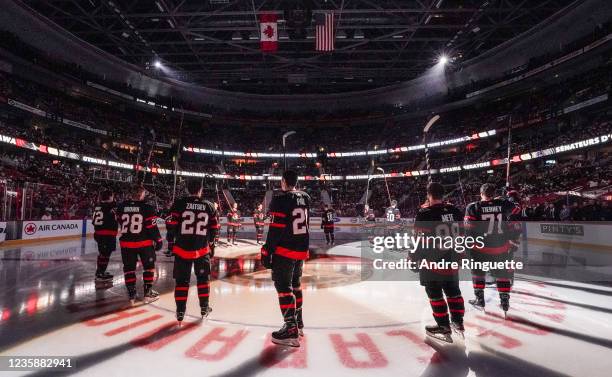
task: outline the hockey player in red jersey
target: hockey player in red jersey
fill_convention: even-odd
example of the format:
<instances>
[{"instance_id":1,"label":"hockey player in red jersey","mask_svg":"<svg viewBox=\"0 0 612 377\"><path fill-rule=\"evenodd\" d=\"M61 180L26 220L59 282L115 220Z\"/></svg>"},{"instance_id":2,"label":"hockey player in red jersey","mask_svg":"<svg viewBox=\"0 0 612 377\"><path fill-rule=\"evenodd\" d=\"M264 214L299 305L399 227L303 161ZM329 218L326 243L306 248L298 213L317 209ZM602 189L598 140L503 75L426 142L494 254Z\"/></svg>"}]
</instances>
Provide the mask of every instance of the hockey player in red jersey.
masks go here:
<instances>
[{"instance_id":1,"label":"hockey player in red jersey","mask_svg":"<svg viewBox=\"0 0 612 377\"><path fill-rule=\"evenodd\" d=\"M106 271L112 252L116 250L116 239L118 232L118 225L116 217L116 205L112 191L105 190L100 194L100 202L95 206L92 219L92 223L94 227L94 239L97 244L99 254L97 258L97 267L95 276L96 282L112 281L113 276Z\"/></svg>"},{"instance_id":2,"label":"hockey player in red jersey","mask_svg":"<svg viewBox=\"0 0 612 377\"><path fill-rule=\"evenodd\" d=\"M471 250L471 256L474 261L489 262L504 262L512 260L512 247L518 244L518 239L520 235L520 224L516 221L520 215L520 208L514 203L504 198L495 198L495 186L487 183L482 185L480 189L481 200L470 204L466 207L465 220L465 225L468 235L475 237L483 237L484 247L476 247ZM512 271L503 269L491 269L491 275L496 278L497 289L499 293L502 310L507 313L509 305ZM472 269L472 276L475 299L468 301L477 309L484 310L485 305L484 294L486 272L481 269Z\"/></svg>"},{"instance_id":3,"label":"hockey player in red jersey","mask_svg":"<svg viewBox=\"0 0 612 377\"><path fill-rule=\"evenodd\" d=\"M227 222L228 244L231 245L236 245L237 243L236 239L238 230L241 226L240 221L240 213L238 210L238 204L234 203L227 215Z\"/></svg>"},{"instance_id":4,"label":"hockey player in red jersey","mask_svg":"<svg viewBox=\"0 0 612 377\"><path fill-rule=\"evenodd\" d=\"M256 231L256 240L257 244L261 243L263 239L264 228L266 215L263 211L263 205L259 203L253 214L253 219Z\"/></svg>"},{"instance_id":5,"label":"hockey player in red jersey","mask_svg":"<svg viewBox=\"0 0 612 377\"><path fill-rule=\"evenodd\" d=\"M117 217L120 228L120 243L125 281L130 301L134 304L136 297L136 265L139 258L143 267L144 298L145 304L159 299L159 293L152 289L155 270L156 251L161 249L163 242L157 224L157 215L153 207L145 202L146 190L141 185L134 189L131 199L119 204L117 211Z\"/></svg>"},{"instance_id":6,"label":"hockey player in red jersey","mask_svg":"<svg viewBox=\"0 0 612 377\"><path fill-rule=\"evenodd\" d=\"M270 204L270 213L273 219L270 224L266 242L261 250L261 259L264 266L272 269L272 277L278 296L280 309L284 319L284 326L278 331L272 332L272 343L299 347L299 336L303 334L302 301L301 278L304 261L309 257L309 219L310 197L304 192L296 189L298 174L294 171L289 170L284 172L281 182L282 192L273 198Z\"/></svg>"},{"instance_id":7,"label":"hockey player in red jersey","mask_svg":"<svg viewBox=\"0 0 612 377\"><path fill-rule=\"evenodd\" d=\"M176 317L180 325L184 319L192 269L195 273L197 282L197 290L202 317L207 317L212 310L209 306L209 290L211 266L211 258L214 254L214 241L218 226L218 221L213 203L201 199L203 188L201 182L197 180L187 181L188 196L177 200L173 205L170 211L170 218L167 224L167 236L168 244L172 246L172 251L175 255L173 276L176 282L175 289Z\"/></svg>"},{"instance_id":8,"label":"hockey player in red jersey","mask_svg":"<svg viewBox=\"0 0 612 377\"><path fill-rule=\"evenodd\" d=\"M327 245L332 245L335 243L334 226L335 212L331 209L329 205L325 204L321 217L321 227L324 231L325 236Z\"/></svg>"},{"instance_id":9,"label":"hockey player in red jersey","mask_svg":"<svg viewBox=\"0 0 612 377\"><path fill-rule=\"evenodd\" d=\"M463 319L464 315L464 301L459 286L459 270L447 269L421 268L419 271L420 281L423 286L429 299L436 325L432 326L426 326L426 335L448 342L452 342L451 333L451 327L462 336L464 331ZM461 211L453 205L443 202L444 188L440 183L430 183L427 188L427 202L418 212L415 218L414 230L416 234L424 236L443 237L459 235L463 215ZM416 250L411 259L418 263L424 260L428 262L459 262L458 254L452 249L444 249L435 244L428 247L422 246Z\"/></svg>"}]
</instances>

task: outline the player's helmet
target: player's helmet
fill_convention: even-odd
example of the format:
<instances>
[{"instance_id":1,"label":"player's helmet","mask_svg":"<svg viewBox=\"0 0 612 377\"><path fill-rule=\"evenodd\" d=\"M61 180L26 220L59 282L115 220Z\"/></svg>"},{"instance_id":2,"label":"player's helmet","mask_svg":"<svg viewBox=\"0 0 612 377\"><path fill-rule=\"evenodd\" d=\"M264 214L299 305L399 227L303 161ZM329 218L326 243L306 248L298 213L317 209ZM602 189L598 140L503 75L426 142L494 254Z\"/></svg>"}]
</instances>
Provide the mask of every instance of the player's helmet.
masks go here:
<instances>
[{"instance_id":1,"label":"player's helmet","mask_svg":"<svg viewBox=\"0 0 612 377\"><path fill-rule=\"evenodd\" d=\"M397 206L397 202L396 200L392 200L391 202L391 206L395 207Z\"/></svg>"}]
</instances>

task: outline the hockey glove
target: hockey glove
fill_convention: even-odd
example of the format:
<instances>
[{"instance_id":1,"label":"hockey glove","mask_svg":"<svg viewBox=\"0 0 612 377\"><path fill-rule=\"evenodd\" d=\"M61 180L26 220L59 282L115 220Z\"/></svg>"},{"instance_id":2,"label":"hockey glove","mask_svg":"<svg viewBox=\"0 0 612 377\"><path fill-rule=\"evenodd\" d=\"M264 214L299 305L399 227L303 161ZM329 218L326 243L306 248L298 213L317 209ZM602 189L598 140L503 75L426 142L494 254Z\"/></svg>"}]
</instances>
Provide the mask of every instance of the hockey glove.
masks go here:
<instances>
[{"instance_id":1,"label":"hockey glove","mask_svg":"<svg viewBox=\"0 0 612 377\"><path fill-rule=\"evenodd\" d=\"M157 251L161 250L163 245L163 241L160 239L155 241L155 251Z\"/></svg>"},{"instance_id":2,"label":"hockey glove","mask_svg":"<svg viewBox=\"0 0 612 377\"><path fill-rule=\"evenodd\" d=\"M168 241L168 246L166 252L164 253L167 257L171 257L173 254L172 249L173 251L174 242L170 241Z\"/></svg>"},{"instance_id":3,"label":"hockey glove","mask_svg":"<svg viewBox=\"0 0 612 377\"><path fill-rule=\"evenodd\" d=\"M261 261L262 263L265 268L270 269L272 268L272 254L270 254L267 250L262 247L261 250L261 257L260 255Z\"/></svg>"}]
</instances>

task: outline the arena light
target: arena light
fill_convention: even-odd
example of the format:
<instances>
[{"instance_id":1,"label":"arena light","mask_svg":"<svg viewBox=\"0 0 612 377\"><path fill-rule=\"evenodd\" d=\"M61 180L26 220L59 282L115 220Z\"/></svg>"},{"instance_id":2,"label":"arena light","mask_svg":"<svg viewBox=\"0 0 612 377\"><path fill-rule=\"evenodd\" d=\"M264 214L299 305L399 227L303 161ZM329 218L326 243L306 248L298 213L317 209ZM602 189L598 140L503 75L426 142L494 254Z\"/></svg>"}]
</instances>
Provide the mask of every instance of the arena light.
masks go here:
<instances>
[{"instance_id":1,"label":"arena light","mask_svg":"<svg viewBox=\"0 0 612 377\"><path fill-rule=\"evenodd\" d=\"M155 60L153 64L155 68L160 69L162 68L162 65L161 61L157 60Z\"/></svg>"},{"instance_id":2,"label":"arena light","mask_svg":"<svg viewBox=\"0 0 612 377\"><path fill-rule=\"evenodd\" d=\"M445 55L441 55L438 60L438 62L442 65L446 65L448 62L448 57Z\"/></svg>"}]
</instances>

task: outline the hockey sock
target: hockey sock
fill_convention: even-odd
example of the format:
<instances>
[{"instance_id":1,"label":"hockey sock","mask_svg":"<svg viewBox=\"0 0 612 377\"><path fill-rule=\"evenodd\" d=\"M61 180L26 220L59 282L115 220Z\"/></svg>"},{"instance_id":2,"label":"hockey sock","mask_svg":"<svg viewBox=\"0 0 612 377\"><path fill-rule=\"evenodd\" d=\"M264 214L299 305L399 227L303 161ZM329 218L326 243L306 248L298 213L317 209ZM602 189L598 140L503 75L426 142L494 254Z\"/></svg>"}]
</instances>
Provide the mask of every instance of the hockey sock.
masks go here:
<instances>
[{"instance_id":1,"label":"hockey sock","mask_svg":"<svg viewBox=\"0 0 612 377\"><path fill-rule=\"evenodd\" d=\"M186 303L188 295L189 287L189 283L184 282L180 282L176 282L175 290L174 294L177 312L186 312Z\"/></svg>"},{"instance_id":2,"label":"hockey sock","mask_svg":"<svg viewBox=\"0 0 612 377\"><path fill-rule=\"evenodd\" d=\"M126 271L124 268L124 278L125 284L128 289L128 290L133 289L135 289L136 281L136 276L135 271Z\"/></svg>"},{"instance_id":3,"label":"hockey sock","mask_svg":"<svg viewBox=\"0 0 612 377\"><path fill-rule=\"evenodd\" d=\"M465 312L464 301L462 296L458 296L454 297L447 297L447 301L452 321L458 323L463 323L463 317Z\"/></svg>"},{"instance_id":4,"label":"hockey sock","mask_svg":"<svg viewBox=\"0 0 612 377\"><path fill-rule=\"evenodd\" d=\"M484 290L485 286L485 277L483 276L479 276L476 275L472 276L473 287L475 292L478 290Z\"/></svg>"},{"instance_id":5,"label":"hockey sock","mask_svg":"<svg viewBox=\"0 0 612 377\"><path fill-rule=\"evenodd\" d=\"M511 289L511 283L510 279L504 278L498 278L496 281L497 289L500 294L505 293L510 293Z\"/></svg>"},{"instance_id":6,"label":"hockey sock","mask_svg":"<svg viewBox=\"0 0 612 377\"><path fill-rule=\"evenodd\" d=\"M431 298L430 303L435 321L440 326L449 326L449 319L446 301L442 298Z\"/></svg>"},{"instance_id":7,"label":"hockey sock","mask_svg":"<svg viewBox=\"0 0 612 377\"><path fill-rule=\"evenodd\" d=\"M296 316L295 318L296 310L296 302L294 294L291 292L279 292L278 294L279 302L279 306L285 322L293 324L296 323Z\"/></svg>"},{"instance_id":8,"label":"hockey sock","mask_svg":"<svg viewBox=\"0 0 612 377\"><path fill-rule=\"evenodd\" d=\"M143 279L145 290L146 290L152 287L154 278L155 269L154 268L151 268L143 270Z\"/></svg>"},{"instance_id":9,"label":"hockey sock","mask_svg":"<svg viewBox=\"0 0 612 377\"><path fill-rule=\"evenodd\" d=\"M207 308L209 305L209 288L210 284L208 280L206 279L198 279L197 283L197 287L198 295L200 306L202 308Z\"/></svg>"},{"instance_id":10,"label":"hockey sock","mask_svg":"<svg viewBox=\"0 0 612 377\"><path fill-rule=\"evenodd\" d=\"M101 254L99 254L97 258L97 268L96 272L97 274L101 274L105 272L108 266L109 260L109 256Z\"/></svg>"}]
</instances>

